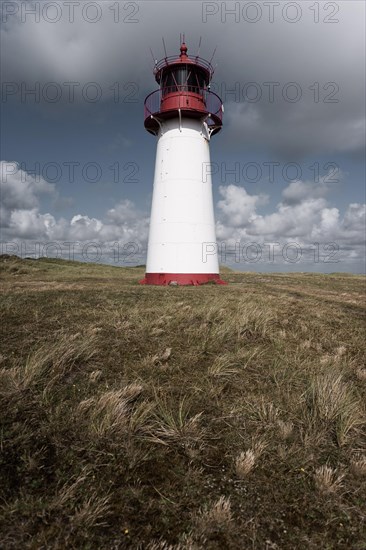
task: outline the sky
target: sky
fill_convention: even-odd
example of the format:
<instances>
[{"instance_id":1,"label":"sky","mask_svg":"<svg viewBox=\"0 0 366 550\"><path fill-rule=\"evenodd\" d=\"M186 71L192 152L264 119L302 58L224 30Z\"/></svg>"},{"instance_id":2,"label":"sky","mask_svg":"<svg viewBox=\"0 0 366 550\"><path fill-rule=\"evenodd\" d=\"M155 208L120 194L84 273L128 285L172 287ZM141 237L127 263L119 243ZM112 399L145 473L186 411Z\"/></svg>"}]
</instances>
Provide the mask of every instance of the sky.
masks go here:
<instances>
[{"instance_id":1,"label":"sky","mask_svg":"<svg viewBox=\"0 0 366 550\"><path fill-rule=\"evenodd\" d=\"M184 32L189 54L197 55L201 36L200 56L212 61L215 68L211 89L221 97L224 105L224 127L210 142L212 178L219 262L243 271L289 272L294 271L363 273L365 269L365 5L362 0L329 2L284 2L117 1L5 1L1 3L1 253L13 253L26 257L51 256L123 266L145 264L157 139L144 130L144 98L158 87L153 76L154 59L164 58L163 36L168 55L179 54L180 36Z\"/></svg>"}]
</instances>

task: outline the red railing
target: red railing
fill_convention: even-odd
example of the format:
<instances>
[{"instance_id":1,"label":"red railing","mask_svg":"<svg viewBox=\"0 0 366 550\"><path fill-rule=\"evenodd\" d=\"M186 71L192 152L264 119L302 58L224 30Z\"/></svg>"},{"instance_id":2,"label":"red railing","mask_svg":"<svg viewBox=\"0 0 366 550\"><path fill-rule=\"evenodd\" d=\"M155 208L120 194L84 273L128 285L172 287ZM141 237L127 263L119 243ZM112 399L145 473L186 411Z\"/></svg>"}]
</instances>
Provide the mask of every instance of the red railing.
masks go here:
<instances>
[{"instance_id":1,"label":"red railing","mask_svg":"<svg viewBox=\"0 0 366 550\"><path fill-rule=\"evenodd\" d=\"M211 74L213 75L214 69L210 62L198 56L193 56L188 58L187 65L195 64L206 69ZM181 61L177 56L168 56L158 61L155 66L154 70L157 72L165 67L176 63L180 65Z\"/></svg>"},{"instance_id":2,"label":"red railing","mask_svg":"<svg viewBox=\"0 0 366 550\"><path fill-rule=\"evenodd\" d=\"M202 113L206 113L212 115L215 123L222 123L223 105L220 97L213 92L204 89L200 89L195 86L181 85L183 86L172 86L156 90L147 96L144 103L144 110L145 120L152 115L157 116L162 113L166 113L166 110L162 104L162 99L166 98L169 94L173 93L177 94L178 99L177 108L194 111L198 109L191 109L186 107L186 97L195 97L202 100ZM200 113L201 109L198 110Z\"/></svg>"}]
</instances>

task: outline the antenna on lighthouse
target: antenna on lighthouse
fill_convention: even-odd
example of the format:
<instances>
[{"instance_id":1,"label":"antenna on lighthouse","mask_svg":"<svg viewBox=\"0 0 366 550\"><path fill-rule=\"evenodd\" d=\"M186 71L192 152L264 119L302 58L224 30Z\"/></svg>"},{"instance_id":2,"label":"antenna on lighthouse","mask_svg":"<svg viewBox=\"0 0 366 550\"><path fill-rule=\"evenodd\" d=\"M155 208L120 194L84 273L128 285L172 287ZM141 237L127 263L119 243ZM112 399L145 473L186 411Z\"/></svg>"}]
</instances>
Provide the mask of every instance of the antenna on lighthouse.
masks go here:
<instances>
[{"instance_id":1,"label":"antenna on lighthouse","mask_svg":"<svg viewBox=\"0 0 366 550\"><path fill-rule=\"evenodd\" d=\"M216 52L217 48L217 45L214 50L211 58L209 62L211 64L212 61Z\"/></svg>"},{"instance_id":2,"label":"antenna on lighthouse","mask_svg":"<svg viewBox=\"0 0 366 550\"><path fill-rule=\"evenodd\" d=\"M200 38L198 48L198 52L195 59L196 59L196 61L198 60L200 52L201 44L202 40L202 36L200 36Z\"/></svg>"},{"instance_id":3,"label":"antenna on lighthouse","mask_svg":"<svg viewBox=\"0 0 366 550\"><path fill-rule=\"evenodd\" d=\"M157 65L157 60L154 55L152 50L150 46L150 50L154 63L154 65Z\"/></svg>"},{"instance_id":4,"label":"antenna on lighthouse","mask_svg":"<svg viewBox=\"0 0 366 550\"><path fill-rule=\"evenodd\" d=\"M165 60L167 60L167 52L165 42L163 36L162 39L165 55Z\"/></svg>"}]
</instances>

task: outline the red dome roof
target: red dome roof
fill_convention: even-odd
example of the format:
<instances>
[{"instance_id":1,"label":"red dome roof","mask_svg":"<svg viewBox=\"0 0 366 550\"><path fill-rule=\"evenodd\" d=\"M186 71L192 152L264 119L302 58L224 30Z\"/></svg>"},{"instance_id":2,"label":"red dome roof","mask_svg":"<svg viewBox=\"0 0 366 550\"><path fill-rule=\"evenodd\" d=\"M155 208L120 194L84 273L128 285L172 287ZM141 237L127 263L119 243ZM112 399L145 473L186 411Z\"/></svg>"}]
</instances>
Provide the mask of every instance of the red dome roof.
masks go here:
<instances>
[{"instance_id":1,"label":"red dome roof","mask_svg":"<svg viewBox=\"0 0 366 550\"><path fill-rule=\"evenodd\" d=\"M212 66L209 62L202 58L198 56L191 58L187 55L188 48L185 42L183 42L180 47L180 54L178 57L174 56L165 57L156 63L154 70L155 77L157 82L160 83L161 75L162 71L168 67L175 66L181 64L188 64L195 65L207 73L208 80L211 80L214 70Z\"/></svg>"}]
</instances>

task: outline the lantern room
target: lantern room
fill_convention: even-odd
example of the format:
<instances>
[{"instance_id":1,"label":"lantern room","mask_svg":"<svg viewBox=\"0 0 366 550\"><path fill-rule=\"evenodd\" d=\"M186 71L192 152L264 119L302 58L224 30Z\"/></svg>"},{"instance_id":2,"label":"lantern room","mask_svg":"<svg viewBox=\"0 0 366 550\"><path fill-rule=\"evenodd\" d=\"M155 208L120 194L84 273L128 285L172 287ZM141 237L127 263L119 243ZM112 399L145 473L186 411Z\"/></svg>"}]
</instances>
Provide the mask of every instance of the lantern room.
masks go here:
<instances>
[{"instance_id":1,"label":"lantern room","mask_svg":"<svg viewBox=\"0 0 366 550\"><path fill-rule=\"evenodd\" d=\"M183 42L180 48L180 56L166 57L156 63L154 70L155 78L160 88L148 95L145 101L145 127L151 134L158 135L161 120L177 117L201 118L205 120L212 134L216 133L221 129L223 108L221 98L209 90L209 86L213 73L213 68L209 62L197 56L191 57L187 56L187 45Z\"/></svg>"}]
</instances>

